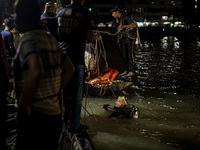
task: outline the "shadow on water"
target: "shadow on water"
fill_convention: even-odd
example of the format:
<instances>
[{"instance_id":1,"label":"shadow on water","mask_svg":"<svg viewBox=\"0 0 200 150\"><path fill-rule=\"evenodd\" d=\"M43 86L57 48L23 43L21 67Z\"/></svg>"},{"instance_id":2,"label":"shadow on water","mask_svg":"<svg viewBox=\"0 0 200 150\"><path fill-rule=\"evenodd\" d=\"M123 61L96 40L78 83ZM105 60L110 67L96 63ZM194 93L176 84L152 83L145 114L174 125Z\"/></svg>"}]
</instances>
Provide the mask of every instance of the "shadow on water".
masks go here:
<instances>
[{"instance_id":1,"label":"shadow on water","mask_svg":"<svg viewBox=\"0 0 200 150\"><path fill-rule=\"evenodd\" d=\"M85 104L88 112L83 112L82 121L86 123L89 127L88 132L93 140L94 143L97 150L134 150L132 149L142 150L196 150L200 149L200 101L199 97L200 85L200 58L200 43L198 40L191 42L181 41L176 38L177 37L167 36L155 42L149 41L143 41L142 48L135 50L135 62L137 67L136 71L139 81L131 86L120 92L116 93L117 96L124 95L128 98L129 103L137 106L140 110L140 117L137 119L133 118L127 119L120 119L112 121L108 119L109 115L115 110L111 108L107 111L102 109L102 104L109 104L112 108L115 104L116 98L111 96L99 97L88 96ZM116 61L116 66L120 66L118 61Z\"/></svg>"}]
</instances>

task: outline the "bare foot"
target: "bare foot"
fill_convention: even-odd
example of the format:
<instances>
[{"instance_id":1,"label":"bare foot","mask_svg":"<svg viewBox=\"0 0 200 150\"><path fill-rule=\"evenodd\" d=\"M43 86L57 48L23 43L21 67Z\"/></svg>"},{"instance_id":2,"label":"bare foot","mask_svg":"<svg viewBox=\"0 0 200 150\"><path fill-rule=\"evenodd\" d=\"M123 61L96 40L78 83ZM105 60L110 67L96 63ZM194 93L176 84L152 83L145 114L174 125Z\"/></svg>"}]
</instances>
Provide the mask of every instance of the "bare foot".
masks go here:
<instances>
[{"instance_id":1,"label":"bare foot","mask_svg":"<svg viewBox=\"0 0 200 150\"><path fill-rule=\"evenodd\" d=\"M127 74L127 71L122 72L124 73L119 74L119 76L123 76Z\"/></svg>"},{"instance_id":2,"label":"bare foot","mask_svg":"<svg viewBox=\"0 0 200 150\"><path fill-rule=\"evenodd\" d=\"M126 76L134 76L134 73L133 72L129 72Z\"/></svg>"}]
</instances>

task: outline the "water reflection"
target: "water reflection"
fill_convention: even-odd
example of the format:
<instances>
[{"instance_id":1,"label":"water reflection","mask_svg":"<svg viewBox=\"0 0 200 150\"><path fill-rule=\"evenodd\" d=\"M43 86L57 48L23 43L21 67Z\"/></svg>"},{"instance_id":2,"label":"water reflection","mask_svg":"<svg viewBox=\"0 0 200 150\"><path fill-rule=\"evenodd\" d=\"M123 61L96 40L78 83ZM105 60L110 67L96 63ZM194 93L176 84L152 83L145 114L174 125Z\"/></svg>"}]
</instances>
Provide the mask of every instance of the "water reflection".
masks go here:
<instances>
[{"instance_id":1,"label":"water reflection","mask_svg":"<svg viewBox=\"0 0 200 150\"><path fill-rule=\"evenodd\" d=\"M170 37L165 37L156 43L144 42L143 47L135 52L135 60L137 67L137 71L140 82L136 87L142 89L155 89L162 90L166 89L171 90L175 90L191 92L191 93L198 94L199 88L200 88L199 84L200 78L200 58L199 60L200 52L200 45L198 40L192 43L186 43L179 41L176 37L168 36Z\"/></svg>"},{"instance_id":2,"label":"water reflection","mask_svg":"<svg viewBox=\"0 0 200 150\"><path fill-rule=\"evenodd\" d=\"M133 104L140 109L140 118L136 119L120 119L112 121L108 120L109 115L111 114L113 110L105 111L101 108L103 104L110 104L111 108L117 99L113 97L88 97L86 102L88 112L83 112L82 121L87 123L89 127L88 132L93 140L94 143L97 150L131 150L135 149L140 150L200 150L200 102L199 98L200 82L200 58L200 42L196 41L191 43L187 43L180 41L175 37L165 37L158 42L144 42L142 48L135 51L135 60L137 67L137 71L139 82L115 95L126 95L130 104Z\"/></svg>"}]
</instances>

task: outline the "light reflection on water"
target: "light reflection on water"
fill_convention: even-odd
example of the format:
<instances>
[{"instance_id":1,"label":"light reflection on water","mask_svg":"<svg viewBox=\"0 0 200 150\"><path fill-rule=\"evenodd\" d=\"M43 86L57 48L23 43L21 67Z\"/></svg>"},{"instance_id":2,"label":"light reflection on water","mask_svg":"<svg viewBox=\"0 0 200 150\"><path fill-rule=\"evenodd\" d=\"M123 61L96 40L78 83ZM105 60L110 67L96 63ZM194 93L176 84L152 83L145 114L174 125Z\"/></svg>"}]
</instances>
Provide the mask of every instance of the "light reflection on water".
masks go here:
<instances>
[{"instance_id":1,"label":"light reflection on water","mask_svg":"<svg viewBox=\"0 0 200 150\"><path fill-rule=\"evenodd\" d=\"M192 93L196 95L200 94L199 93L200 87L200 47L198 40L192 43L187 43L179 41L176 37L165 37L159 41L161 42L154 43L144 42L143 47L135 52L135 60L137 67L137 71L140 82L136 87L144 90L144 89L171 90L175 90Z\"/></svg>"},{"instance_id":2,"label":"light reflection on water","mask_svg":"<svg viewBox=\"0 0 200 150\"><path fill-rule=\"evenodd\" d=\"M140 118L120 119L112 121L108 120L109 115L112 113L113 109L105 112L102 108L102 104L110 104L112 108L116 100L114 97L88 97L87 100L88 101L87 106L88 113L83 111L82 118L83 124L86 118L86 123L89 127L88 132L94 143L97 150L135 150L133 149L144 150L195 150L200 149L200 106L199 91L200 87L199 83L200 79L200 58L200 47L199 42L190 43L185 44L179 41L174 37L164 37L161 42L152 44L153 43L143 42L143 47L135 52L135 61L137 65L137 71L139 79L139 83L135 84L131 87L126 89L120 93L116 93L117 96L122 95L126 95L130 104L133 104L140 109Z\"/></svg>"}]
</instances>

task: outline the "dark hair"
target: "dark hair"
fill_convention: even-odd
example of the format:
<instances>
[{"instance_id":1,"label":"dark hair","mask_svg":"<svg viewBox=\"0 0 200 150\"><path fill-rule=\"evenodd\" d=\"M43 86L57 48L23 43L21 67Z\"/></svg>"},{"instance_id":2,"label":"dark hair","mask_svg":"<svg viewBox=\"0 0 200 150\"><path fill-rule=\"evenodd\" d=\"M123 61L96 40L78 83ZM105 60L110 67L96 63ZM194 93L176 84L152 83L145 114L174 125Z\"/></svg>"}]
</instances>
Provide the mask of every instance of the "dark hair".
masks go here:
<instances>
[{"instance_id":1,"label":"dark hair","mask_svg":"<svg viewBox=\"0 0 200 150\"><path fill-rule=\"evenodd\" d=\"M121 7L117 5L116 5L109 11L112 12L118 12L116 11L123 13L124 11L125 10Z\"/></svg>"},{"instance_id":2,"label":"dark hair","mask_svg":"<svg viewBox=\"0 0 200 150\"><path fill-rule=\"evenodd\" d=\"M11 30L14 26L14 23L12 18L5 18L4 21L4 25L9 27Z\"/></svg>"},{"instance_id":3,"label":"dark hair","mask_svg":"<svg viewBox=\"0 0 200 150\"><path fill-rule=\"evenodd\" d=\"M17 19L21 22L26 25L37 24L38 24L40 20L41 10L40 5L38 1L39 0L16 0L15 7L16 19Z\"/></svg>"}]
</instances>

